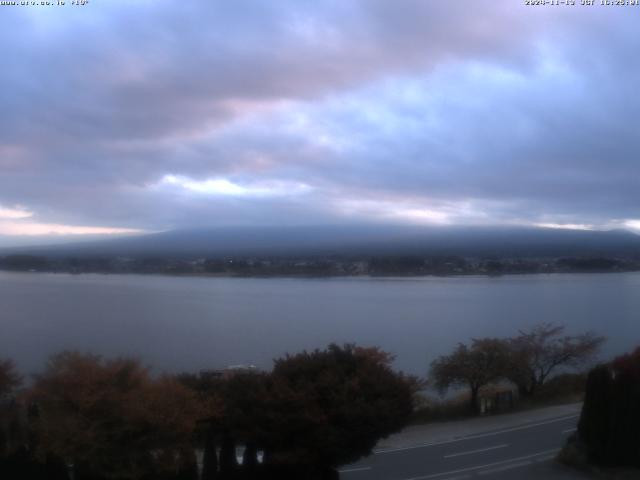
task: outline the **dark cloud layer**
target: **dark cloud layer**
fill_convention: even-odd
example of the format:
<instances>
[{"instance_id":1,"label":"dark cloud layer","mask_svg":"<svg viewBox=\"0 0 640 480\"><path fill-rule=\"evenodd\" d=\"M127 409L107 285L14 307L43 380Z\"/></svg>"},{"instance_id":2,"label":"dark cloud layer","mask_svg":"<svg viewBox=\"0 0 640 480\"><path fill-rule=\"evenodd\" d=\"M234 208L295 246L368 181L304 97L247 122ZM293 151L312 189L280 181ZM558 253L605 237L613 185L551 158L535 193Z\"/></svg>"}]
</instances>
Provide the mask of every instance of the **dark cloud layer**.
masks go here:
<instances>
[{"instance_id":1,"label":"dark cloud layer","mask_svg":"<svg viewBox=\"0 0 640 480\"><path fill-rule=\"evenodd\" d=\"M621 226L640 229L637 118L640 110L637 24L640 8L572 7L534 8L510 1L441 2L372 0L307 2L289 1L190 2L97 0L84 8L1 7L0 40L5 47L0 62L0 234L106 233L110 230L85 232L80 227L156 230L207 225L377 222L569 225L602 228Z\"/></svg>"}]
</instances>

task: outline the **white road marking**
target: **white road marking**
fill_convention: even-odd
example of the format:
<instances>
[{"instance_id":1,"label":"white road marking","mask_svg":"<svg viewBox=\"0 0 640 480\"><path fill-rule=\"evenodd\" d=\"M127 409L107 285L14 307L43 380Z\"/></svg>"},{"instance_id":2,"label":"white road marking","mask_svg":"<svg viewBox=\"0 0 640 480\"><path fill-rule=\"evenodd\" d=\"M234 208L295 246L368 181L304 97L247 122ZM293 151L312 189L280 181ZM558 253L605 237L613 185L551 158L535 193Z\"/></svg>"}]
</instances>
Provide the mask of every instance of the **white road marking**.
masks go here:
<instances>
[{"instance_id":1,"label":"white road marking","mask_svg":"<svg viewBox=\"0 0 640 480\"><path fill-rule=\"evenodd\" d=\"M471 478L471 476L469 475L460 475L462 476L448 477L440 480L463 480Z\"/></svg>"},{"instance_id":2,"label":"white road marking","mask_svg":"<svg viewBox=\"0 0 640 480\"><path fill-rule=\"evenodd\" d=\"M472 435L464 437L438 442L427 443L404 447L377 450L372 453L377 455L409 450L453 443L498 435L505 433L527 429L549 424L563 421L578 417L579 413L533 424L519 426L498 431L481 434Z\"/></svg>"},{"instance_id":3,"label":"white road marking","mask_svg":"<svg viewBox=\"0 0 640 480\"><path fill-rule=\"evenodd\" d=\"M557 455L555 454L551 454L553 455L549 455L542 457L536 458L536 460L534 460L538 463L541 463L549 461L555 459Z\"/></svg>"},{"instance_id":4,"label":"white road marking","mask_svg":"<svg viewBox=\"0 0 640 480\"><path fill-rule=\"evenodd\" d=\"M371 470L371 467L353 467L355 468L351 468L339 470L339 473L349 473L353 472L366 471Z\"/></svg>"},{"instance_id":5,"label":"white road marking","mask_svg":"<svg viewBox=\"0 0 640 480\"><path fill-rule=\"evenodd\" d=\"M562 430L562 432L560 433L564 434L571 433L577 430L577 428L569 428L571 429Z\"/></svg>"},{"instance_id":6,"label":"white road marking","mask_svg":"<svg viewBox=\"0 0 640 480\"><path fill-rule=\"evenodd\" d=\"M442 477L448 475L453 475L460 473L468 472L511 463L530 459L541 456L558 453L559 449L554 449L540 452L529 455L523 456L501 461L489 463L490 464L481 465L450 471L416 477L412 477L404 480L425 480L433 478Z\"/></svg>"},{"instance_id":7,"label":"white road marking","mask_svg":"<svg viewBox=\"0 0 640 480\"><path fill-rule=\"evenodd\" d=\"M486 475L490 474L497 473L525 466L531 465L532 461L526 460L528 461L524 461L508 465L480 471L477 473L480 475Z\"/></svg>"},{"instance_id":8,"label":"white road marking","mask_svg":"<svg viewBox=\"0 0 640 480\"><path fill-rule=\"evenodd\" d=\"M451 458L456 457L473 454L483 452L497 449L504 448L508 446L508 444L500 444L502 445L498 445L470 451L462 452L446 455L444 455L444 458Z\"/></svg>"}]
</instances>

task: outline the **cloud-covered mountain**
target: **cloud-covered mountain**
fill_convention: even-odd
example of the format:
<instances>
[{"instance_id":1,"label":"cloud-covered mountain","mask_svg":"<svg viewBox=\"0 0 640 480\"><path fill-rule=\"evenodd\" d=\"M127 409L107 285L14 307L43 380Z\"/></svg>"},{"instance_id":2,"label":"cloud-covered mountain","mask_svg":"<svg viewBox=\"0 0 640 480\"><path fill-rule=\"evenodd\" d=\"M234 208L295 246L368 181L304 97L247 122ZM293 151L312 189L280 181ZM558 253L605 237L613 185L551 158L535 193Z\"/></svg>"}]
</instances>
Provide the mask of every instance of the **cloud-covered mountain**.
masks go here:
<instances>
[{"instance_id":1,"label":"cloud-covered mountain","mask_svg":"<svg viewBox=\"0 0 640 480\"><path fill-rule=\"evenodd\" d=\"M492 256L505 257L613 256L640 258L640 236L623 230L607 231L591 231L529 228L443 227L432 228L363 226L346 227L252 227L175 231L104 241L0 251L5 254L19 252L50 256L79 256L181 257L186 258L236 256L307 256L428 255Z\"/></svg>"}]
</instances>

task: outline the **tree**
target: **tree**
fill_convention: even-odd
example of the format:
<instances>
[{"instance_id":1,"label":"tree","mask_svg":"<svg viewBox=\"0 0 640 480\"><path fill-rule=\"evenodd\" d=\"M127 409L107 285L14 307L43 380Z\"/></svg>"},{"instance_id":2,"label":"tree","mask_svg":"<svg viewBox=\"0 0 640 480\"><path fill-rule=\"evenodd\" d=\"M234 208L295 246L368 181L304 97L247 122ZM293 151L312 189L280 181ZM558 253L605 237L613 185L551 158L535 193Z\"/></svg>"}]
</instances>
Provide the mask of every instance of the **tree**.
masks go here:
<instances>
[{"instance_id":1,"label":"tree","mask_svg":"<svg viewBox=\"0 0 640 480\"><path fill-rule=\"evenodd\" d=\"M25 445L27 441L26 428L22 420L21 409L12 394L22 381L21 376L17 373L14 363L10 360L0 360L0 478L11 478L24 465L29 463L29 455ZM21 462L24 458L26 462Z\"/></svg>"},{"instance_id":2,"label":"tree","mask_svg":"<svg viewBox=\"0 0 640 480\"><path fill-rule=\"evenodd\" d=\"M555 370L568 367L580 367L590 361L598 352L605 339L591 332L574 336L562 336L565 327L546 323L542 323L527 331L520 331L520 335L508 341L510 354L509 367L505 376L516 385L521 395L527 397L533 396Z\"/></svg>"},{"instance_id":3,"label":"tree","mask_svg":"<svg viewBox=\"0 0 640 480\"><path fill-rule=\"evenodd\" d=\"M399 430L404 426L413 410L413 397L417 387L415 380L393 371L390 364L392 357L377 349L365 349L350 345L339 346L334 344L325 349L306 352L276 360L270 381L267 409L268 416L264 431L269 433L264 440L265 455L273 462L281 464L293 464L310 466L314 472L330 472L337 466L354 461L362 456L370 454L378 440ZM305 474L307 478L312 478L312 474Z\"/></svg>"},{"instance_id":4,"label":"tree","mask_svg":"<svg viewBox=\"0 0 640 480\"><path fill-rule=\"evenodd\" d=\"M270 376L263 373L237 373L223 382L220 390L223 406L223 413L221 423L223 434L223 444L233 445L233 441L238 441L245 446L242 465L246 475L255 472L258 467L257 454L259 449L266 443L270 433L265 428L268 424L268 400L270 393ZM224 462L221 454L221 470L233 470L235 466L234 462L235 456L229 456Z\"/></svg>"},{"instance_id":5,"label":"tree","mask_svg":"<svg viewBox=\"0 0 640 480\"><path fill-rule=\"evenodd\" d=\"M22 381L22 377L17 373L14 362L10 360L0 360L0 395L10 394L14 389L21 385Z\"/></svg>"},{"instance_id":6,"label":"tree","mask_svg":"<svg viewBox=\"0 0 640 480\"><path fill-rule=\"evenodd\" d=\"M431 363L431 375L437 388L445 392L451 385L466 386L470 388L470 411L477 412L479 408L478 401L479 390L484 386L503 377L507 366L508 350L504 341L499 339L487 338L483 339L473 339L471 346L460 343L452 354L440 357Z\"/></svg>"},{"instance_id":7,"label":"tree","mask_svg":"<svg viewBox=\"0 0 640 480\"><path fill-rule=\"evenodd\" d=\"M605 463L604 460L610 456L612 448L610 431L611 425L613 380L610 365L599 365L590 371L587 378L585 397L578 426L578 433L586 445L588 458L595 463Z\"/></svg>"},{"instance_id":8,"label":"tree","mask_svg":"<svg viewBox=\"0 0 640 480\"><path fill-rule=\"evenodd\" d=\"M221 432L224 407L222 397L222 392L225 381L218 371L202 371L198 374L184 373L177 376L180 383L196 394L201 410L201 418L197 421L196 436L197 442L203 450L201 480L214 480L219 478L218 468L219 464L217 451Z\"/></svg>"},{"instance_id":9,"label":"tree","mask_svg":"<svg viewBox=\"0 0 640 480\"><path fill-rule=\"evenodd\" d=\"M640 347L632 353L617 358L611 364L601 365L591 370L588 377L585 399L578 427L578 437L584 443L586 454L591 462L603 465L640 467L640 412L638 408L640 404Z\"/></svg>"},{"instance_id":10,"label":"tree","mask_svg":"<svg viewBox=\"0 0 640 480\"><path fill-rule=\"evenodd\" d=\"M144 474L182 471L190 460L191 438L200 413L195 394L171 377L151 378L148 370L137 361L128 359L104 360L100 357L71 351L52 356L44 373L37 377L30 394L31 400L37 404L39 412L36 430L39 436L39 447L45 455L51 453L64 459L67 463L75 465L76 479L90 478L119 479L138 479Z\"/></svg>"}]
</instances>

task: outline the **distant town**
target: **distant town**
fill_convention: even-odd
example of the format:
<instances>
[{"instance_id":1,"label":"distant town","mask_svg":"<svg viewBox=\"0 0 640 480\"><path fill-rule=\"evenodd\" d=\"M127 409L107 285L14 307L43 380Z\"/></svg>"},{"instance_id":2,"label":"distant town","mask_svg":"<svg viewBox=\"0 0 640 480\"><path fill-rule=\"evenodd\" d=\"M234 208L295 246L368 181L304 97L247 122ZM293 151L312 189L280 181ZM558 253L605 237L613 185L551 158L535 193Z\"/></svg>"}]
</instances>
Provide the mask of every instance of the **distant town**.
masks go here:
<instances>
[{"instance_id":1,"label":"distant town","mask_svg":"<svg viewBox=\"0 0 640 480\"><path fill-rule=\"evenodd\" d=\"M545 273L580 273L640 271L640 260L632 258L587 257L533 258L489 258L446 256L409 256L395 255L363 257L248 257L192 258L144 257L66 257L62 258L27 255L8 255L0 258L0 269L10 271L65 273L79 274L88 273L114 273L255 277L298 276L305 277L372 276L405 276L494 275Z\"/></svg>"}]
</instances>

